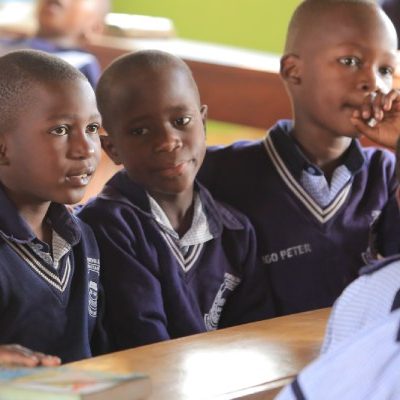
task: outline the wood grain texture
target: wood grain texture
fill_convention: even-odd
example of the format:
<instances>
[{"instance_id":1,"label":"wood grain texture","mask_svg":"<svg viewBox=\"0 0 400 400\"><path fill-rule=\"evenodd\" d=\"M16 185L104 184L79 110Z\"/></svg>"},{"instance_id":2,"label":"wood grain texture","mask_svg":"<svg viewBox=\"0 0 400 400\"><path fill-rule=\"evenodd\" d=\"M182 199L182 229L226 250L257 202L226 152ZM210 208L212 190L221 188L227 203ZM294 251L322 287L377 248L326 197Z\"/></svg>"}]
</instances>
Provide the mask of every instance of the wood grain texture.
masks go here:
<instances>
[{"instance_id":1,"label":"wood grain texture","mask_svg":"<svg viewBox=\"0 0 400 400\"><path fill-rule=\"evenodd\" d=\"M330 309L322 309L243 325L169 341L157 343L78 362L73 364L77 368L86 368L100 370L125 372L138 371L148 374L152 381L152 391L151 400L228 399L270 399L307 364L318 355Z\"/></svg>"}]
</instances>

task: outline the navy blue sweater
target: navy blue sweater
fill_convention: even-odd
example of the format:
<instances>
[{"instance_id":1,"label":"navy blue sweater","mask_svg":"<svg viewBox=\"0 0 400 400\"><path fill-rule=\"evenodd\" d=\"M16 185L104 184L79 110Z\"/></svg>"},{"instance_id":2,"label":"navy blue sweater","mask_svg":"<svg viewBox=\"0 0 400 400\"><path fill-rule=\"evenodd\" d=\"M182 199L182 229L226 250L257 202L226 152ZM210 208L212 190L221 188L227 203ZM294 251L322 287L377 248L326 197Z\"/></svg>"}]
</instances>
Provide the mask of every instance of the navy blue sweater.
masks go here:
<instances>
[{"instance_id":1,"label":"navy blue sweater","mask_svg":"<svg viewBox=\"0 0 400 400\"><path fill-rule=\"evenodd\" d=\"M274 316L266 277L259 277L263 270L256 262L255 238L253 229L246 217L234 210L214 201L206 190L199 186L199 193L214 239L206 242L199 253L193 256L191 269L185 271L176 255L167 244L151 211L149 201L145 191L128 178L127 173L123 171L116 174L107 184L101 195L83 208L79 216L92 226L101 250L102 278L106 299L106 313L105 318L114 350L126 348L202 332L213 329Z\"/></svg>"},{"instance_id":2,"label":"navy blue sweater","mask_svg":"<svg viewBox=\"0 0 400 400\"><path fill-rule=\"evenodd\" d=\"M97 302L99 290L99 251L92 231L88 226L69 213L63 205L51 204L48 215L54 228L59 235L72 245L72 250L61 259L59 269L56 270L38 257L26 243L36 240L34 234L18 213L15 207L0 188L0 200L1 210L0 217L0 344L16 343L37 351L59 356L64 363L90 357L92 353L91 344L96 343L98 351L103 351L105 343L101 331L96 328Z\"/></svg>"},{"instance_id":3,"label":"navy blue sweater","mask_svg":"<svg viewBox=\"0 0 400 400\"><path fill-rule=\"evenodd\" d=\"M216 198L233 205L249 217L256 230L259 254L270 277L278 314L287 314L330 306L348 284L358 276L358 271L366 262L365 254L369 241L370 227L380 213L379 223L381 252L386 255L395 253L399 250L400 226L399 214L395 199L396 184L394 155L385 149L363 148L355 140L345 157L345 162L351 170L358 168L354 173L352 180L341 190L327 207L322 208L307 194L300 184L301 172L307 163L290 136L292 125L289 121L281 121L271 129L266 140L247 142L239 142L227 147L209 149L198 177Z\"/></svg>"}]
</instances>

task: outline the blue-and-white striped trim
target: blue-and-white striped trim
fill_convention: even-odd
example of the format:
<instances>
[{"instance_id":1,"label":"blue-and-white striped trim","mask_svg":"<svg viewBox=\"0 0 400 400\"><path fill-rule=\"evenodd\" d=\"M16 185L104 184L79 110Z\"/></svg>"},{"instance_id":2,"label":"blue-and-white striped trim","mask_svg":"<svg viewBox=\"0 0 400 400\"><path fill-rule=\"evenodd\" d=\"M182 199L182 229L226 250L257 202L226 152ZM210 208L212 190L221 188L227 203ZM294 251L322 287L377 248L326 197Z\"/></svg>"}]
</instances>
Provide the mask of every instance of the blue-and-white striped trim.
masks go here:
<instances>
[{"instance_id":1,"label":"blue-and-white striped trim","mask_svg":"<svg viewBox=\"0 0 400 400\"><path fill-rule=\"evenodd\" d=\"M169 235L161 230L160 231L161 233L175 257L185 273L186 273L191 269L198 259L200 255L204 245L204 243L202 243L190 246L186 256L184 256L177 245Z\"/></svg>"},{"instance_id":2,"label":"blue-and-white striped trim","mask_svg":"<svg viewBox=\"0 0 400 400\"><path fill-rule=\"evenodd\" d=\"M323 224L330 220L335 215L345 202L351 189L352 179L340 190L332 203L325 208L321 208L296 180L287 168L278 153L274 145L270 136L268 135L264 141L265 148L269 156L277 171L287 186L293 193L319 222Z\"/></svg>"},{"instance_id":3,"label":"blue-and-white striped trim","mask_svg":"<svg viewBox=\"0 0 400 400\"><path fill-rule=\"evenodd\" d=\"M33 271L34 271L47 282L62 293L64 292L68 284L70 278L71 272L71 266L69 256L67 259L66 264L63 275L61 279L47 268L43 266L39 259L32 253L31 254L23 244L14 243L3 236L3 238L8 245L30 266Z\"/></svg>"}]
</instances>

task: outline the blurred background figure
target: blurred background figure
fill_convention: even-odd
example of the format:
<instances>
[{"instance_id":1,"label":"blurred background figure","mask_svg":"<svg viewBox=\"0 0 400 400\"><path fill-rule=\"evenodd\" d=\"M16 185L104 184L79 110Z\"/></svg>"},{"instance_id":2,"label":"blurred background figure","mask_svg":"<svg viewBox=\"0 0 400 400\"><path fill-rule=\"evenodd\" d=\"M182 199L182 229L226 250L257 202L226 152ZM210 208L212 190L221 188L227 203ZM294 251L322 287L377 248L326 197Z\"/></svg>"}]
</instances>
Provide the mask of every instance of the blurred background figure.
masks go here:
<instances>
[{"instance_id":1,"label":"blurred background figure","mask_svg":"<svg viewBox=\"0 0 400 400\"><path fill-rule=\"evenodd\" d=\"M391 19L396 29L398 37L400 37L400 0L378 0L378 2Z\"/></svg>"}]
</instances>

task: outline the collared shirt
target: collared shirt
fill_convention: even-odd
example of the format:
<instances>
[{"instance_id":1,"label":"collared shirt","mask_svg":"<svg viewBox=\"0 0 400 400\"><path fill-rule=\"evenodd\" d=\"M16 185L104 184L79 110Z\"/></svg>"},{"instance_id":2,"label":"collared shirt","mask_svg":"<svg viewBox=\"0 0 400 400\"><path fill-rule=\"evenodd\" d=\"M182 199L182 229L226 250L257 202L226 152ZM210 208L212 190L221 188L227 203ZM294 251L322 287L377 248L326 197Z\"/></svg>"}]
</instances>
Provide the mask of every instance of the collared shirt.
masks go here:
<instances>
[{"instance_id":1,"label":"collared shirt","mask_svg":"<svg viewBox=\"0 0 400 400\"><path fill-rule=\"evenodd\" d=\"M282 129L278 135L274 135L273 142L288 168L308 194L322 207L326 207L335 199L338 194L346 185L355 173L361 169L365 161L360 145L356 141L352 141L349 147L343 157L343 163L334 170L330 183L329 184L322 170L317 166L309 161L305 154L302 151L292 135L293 129L290 121L281 121L285 126L289 126L289 129Z\"/></svg>"},{"instance_id":2,"label":"collared shirt","mask_svg":"<svg viewBox=\"0 0 400 400\"><path fill-rule=\"evenodd\" d=\"M194 192L194 210L192 224L188 231L180 238L177 232L173 228L167 216L164 211L159 205L154 198L147 194L150 202L151 211L158 224L163 230L174 242L178 247L183 256L186 256L191 246L202 244L214 238L210 230L207 218L204 211L200 198L197 192Z\"/></svg>"},{"instance_id":3,"label":"collared shirt","mask_svg":"<svg viewBox=\"0 0 400 400\"><path fill-rule=\"evenodd\" d=\"M32 249L34 253L47 263L47 264L52 265L55 270L58 270L62 257L71 251L72 245L65 240L53 229L52 232L52 245L51 250L48 245L42 242L36 238L32 241L26 244Z\"/></svg>"}]
</instances>

